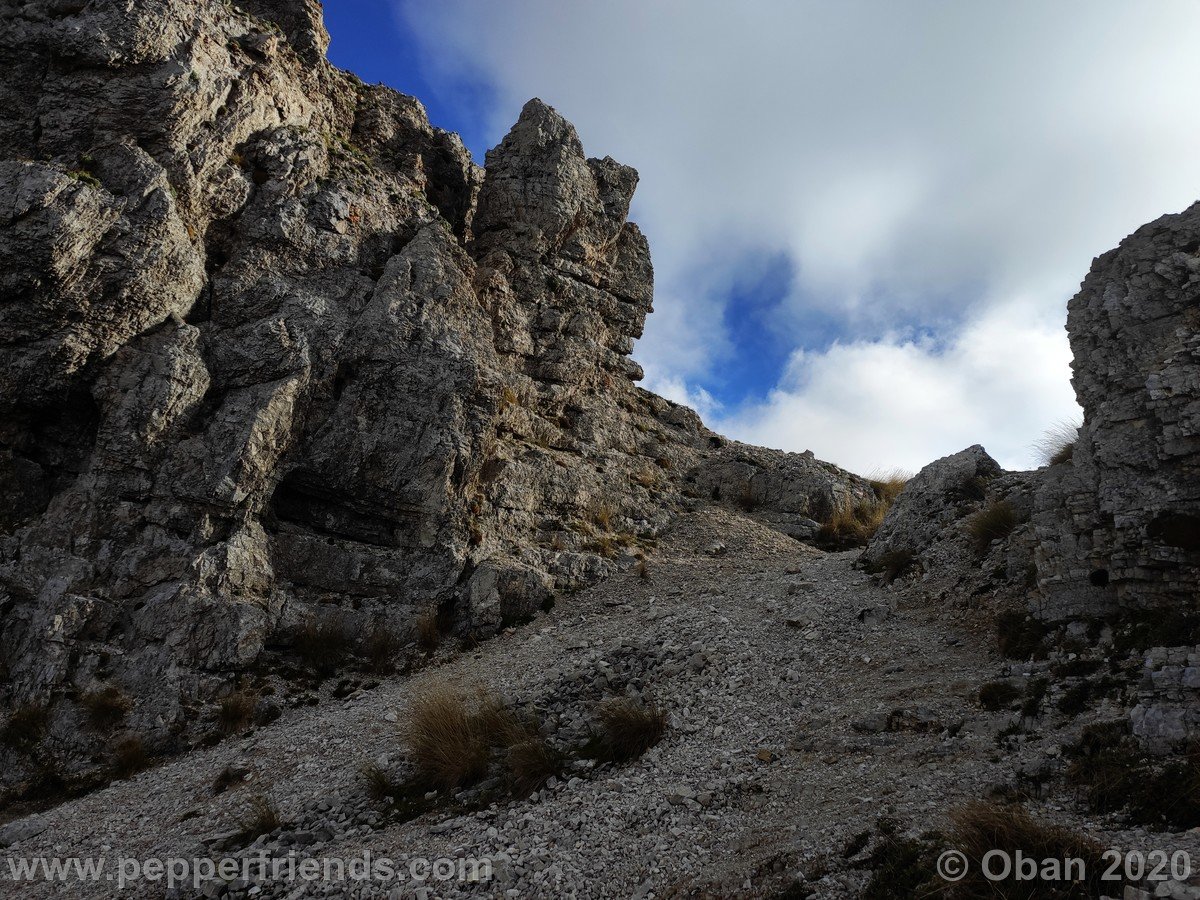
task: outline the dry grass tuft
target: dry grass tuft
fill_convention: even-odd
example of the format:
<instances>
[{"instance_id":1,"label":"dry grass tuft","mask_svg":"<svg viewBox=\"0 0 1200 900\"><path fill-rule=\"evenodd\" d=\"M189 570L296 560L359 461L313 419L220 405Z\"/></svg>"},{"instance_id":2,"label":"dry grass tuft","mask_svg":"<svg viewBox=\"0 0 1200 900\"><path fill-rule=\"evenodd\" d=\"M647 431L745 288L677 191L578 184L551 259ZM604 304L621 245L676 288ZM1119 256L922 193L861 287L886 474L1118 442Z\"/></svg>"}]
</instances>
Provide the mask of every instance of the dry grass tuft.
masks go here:
<instances>
[{"instance_id":1,"label":"dry grass tuft","mask_svg":"<svg viewBox=\"0 0 1200 900\"><path fill-rule=\"evenodd\" d=\"M1094 811L1103 813L1123 811L1133 823L1159 829L1164 827L1185 829L1200 827L1200 745L1194 745L1181 755L1167 758L1149 756L1129 733L1128 721L1094 723L1084 728L1079 741L1068 753L1073 758L1067 772L1068 781L1083 788L1089 805Z\"/></svg>"},{"instance_id":2,"label":"dry grass tuft","mask_svg":"<svg viewBox=\"0 0 1200 900\"><path fill-rule=\"evenodd\" d=\"M885 503L889 508L912 477L911 473L897 469L883 472L877 472L869 476L868 480L881 502Z\"/></svg>"},{"instance_id":3,"label":"dry grass tuft","mask_svg":"<svg viewBox=\"0 0 1200 900\"><path fill-rule=\"evenodd\" d=\"M416 621L416 636L418 647L428 652L433 652L439 647L441 639L441 633L436 609L429 609L419 615Z\"/></svg>"},{"instance_id":4,"label":"dry grass tuft","mask_svg":"<svg viewBox=\"0 0 1200 900\"><path fill-rule=\"evenodd\" d=\"M366 658L368 667L373 673L382 675L389 674L394 670L396 658L399 652L401 644L396 634L385 622L375 624L365 639L363 645L363 654Z\"/></svg>"},{"instance_id":5,"label":"dry grass tuft","mask_svg":"<svg viewBox=\"0 0 1200 900\"><path fill-rule=\"evenodd\" d=\"M662 479L659 473L654 469L649 468L630 475L630 479L632 482L650 490L660 487Z\"/></svg>"},{"instance_id":6,"label":"dry grass tuft","mask_svg":"<svg viewBox=\"0 0 1200 900\"><path fill-rule=\"evenodd\" d=\"M249 725L253 717L257 703L258 697L252 690L242 689L224 698L219 702L218 715L218 723L223 734L228 735L242 731Z\"/></svg>"},{"instance_id":7,"label":"dry grass tuft","mask_svg":"<svg viewBox=\"0 0 1200 900\"><path fill-rule=\"evenodd\" d=\"M600 755L615 762L624 763L639 757L661 740L667 730L667 713L658 707L629 698L622 697L608 700L602 703L597 711L600 732L598 736Z\"/></svg>"},{"instance_id":8,"label":"dry grass tuft","mask_svg":"<svg viewBox=\"0 0 1200 900\"><path fill-rule=\"evenodd\" d=\"M1021 691L1009 681L993 681L985 684L980 688L978 696L980 705L986 710L995 711L1006 708L1016 701L1021 695Z\"/></svg>"},{"instance_id":9,"label":"dry grass tuft","mask_svg":"<svg viewBox=\"0 0 1200 900\"><path fill-rule=\"evenodd\" d=\"M472 698L464 692L443 685L430 689L412 700L405 736L418 771L428 783L452 790L482 778L487 772L493 748L505 748L504 759L509 786L514 795L523 796L537 789L552 776L562 773L565 756L542 738L534 722L523 722L490 691L480 688ZM368 768L364 772L370 793L395 797L398 788L385 774Z\"/></svg>"},{"instance_id":10,"label":"dry grass tuft","mask_svg":"<svg viewBox=\"0 0 1200 900\"><path fill-rule=\"evenodd\" d=\"M612 523L616 513L612 506L606 503L598 502L589 507L588 514L590 521L598 527L606 531L611 530Z\"/></svg>"},{"instance_id":11,"label":"dry grass tuft","mask_svg":"<svg viewBox=\"0 0 1200 900\"><path fill-rule=\"evenodd\" d=\"M509 775L510 788L515 796L525 796L541 787L550 777L560 775L564 769L565 756L536 733L531 733L509 745L505 759Z\"/></svg>"},{"instance_id":12,"label":"dry grass tuft","mask_svg":"<svg viewBox=\"0 0 1200 900\"><path fill-rule=\"evenodd\" d=\"M975 801L951 813L950 841L970 862L967 876L956 885L953 896L1041 900L1082 896L1099 896L1104 883L1099 879L1104 870L1102 855L1104 848L1093 840L1064 827L1038 822L1022 808ZM1063 875L1064 880L1017 880L1015 871L1005 880L991 881L983 874L982 858L990 850L1003 850L1013 859L1018 852L1024 857L1035 861L1082 859L1083 880L1067 880L1067 876L1080 874L1078 866Z\"/></svg>"},{"instance_id":13,"label":"dry grass tuft","mask_svg":"<svg viewBox=\"0 0 1200 900\"><path fill-rule=\"evenodd\" d=\"M48 709L43 705L30 703L16 708L11 714L0 735L0 739L5 744L12 747L29 747L38 742L44 736L48 721Z\"/></svg>"},{"instance_id":14,"label":"dry grass tuft","mask_svg":"<svg viewBox=\"0 0 1200 900\"><path fill-rule=\"evenodd\" d=\"M520 398L516 390L512 386L506 385L502 388L500 396L501 407L504 408L520 405Z\"/></svg>"},{"instance_id":15,"label":"dry grass tuft","mask_svg":"<svg viewBox=\"0 0 1200 900\"><path fill-rule=\"evenodd\" d=\"M1042 437L1034 443L1033 448L1043 465L1057 465L1071 461L1080 426L1079 422L1063 420L1056 423L1048 429Z\"/></svg>"},{"instance_id":16,"label":"dry grass tuft","mask_svg":"<svg viewBox=\"0 0 1200 900\"><path fill-rule=\"evenodd\" d=\"M1004 500L996 500L970 518L967 524L967 531L974 541L977 552L985 553L993 541L1005 539L1018 524L1017 514L1011 504Z\"/></svg>"},{"instance_id":17,"label":"dry grass tuft","mask_svg":"<svg viewBox=\"0 0 1200 900\"><path fill-rule=\"evenodd\" d=\"M875 474L869 480L874 496L841 505L817 533L816 542L819 546L837 550L865 546L872 538L911 476L899 469Z\"/></svg>"},{"instance_id":18,"label":"dry grass tuft","mask_svg":"<svg viewBox=\"0 0 1200 900\"><path fill-rule=\"evenodd\" d=\"M445 788L454 789L478 779L486 773L491 748L497 740L497 735L506 731L509 726L502 707L488 695L479 695L472 705L463 693L447 685L437 685L420 693L411 700L404 736L418 771L431 782Z\"/></svg>"},{"instance_id":19,"label":"dry grass tuft","mask_svg":"<svg viewBox=\"0 0 1200 900\"><path fill-rule=\"evenodd\" d=\"M277 808L270 799L262 795L257 795L250 800L249 808L246 814L239 822L242 841L250 842L263 835L269 834L279 828L283 823Z\"/></svg>"},{"instance_id":20,"label":"dry grass tuft","mask_svg":"<svg viewBox=\"0 0 1200 900\"><path fill-rule=\"evenodd\" d=\"M134 735L122 739L113 746L112 755L113 772L117 777L126 778L148 767L150 760L150 756L141 737Z\"/></svg>"},{"instance_id":21,"label":"dry grass tuft","mask_svg":"<svg viewBox=\"0 0 1200 900\"><path fill-rule=\"evenodd\" d=\"M366 787L368 797L377 802L382 802L388 798L394 798L400 795L404 788L388 771L374 762L370 762L362 766L360 772Z\"/></svg>"},{"instance_id":22,"label":"dry grass tuft","mask_svg":"<svg viewBox=\"0 0 1200 900\"><path fill-rule=\"evenodd\" d=\"M640 580L648 582L652 580L652 576L646 556L639 556L635 571Z\"/></svg>"},{"instance_id":23,"label":"dry grass tuft","mask_svg":"<svg viewBox=\"0 0 1200 900\"><path fill-rule=\"evenodd\" d=\"M316 673L325 676L332 675L344 662L350 648L350 640L344 628L339 624L330 622L320 623L310 620L297 628L292 636L292 648L296 655Z\"/></svg>"},{"instance_id":24,"label":"dry grass tuft","mask_svg":"<svg viewBox=\"0 0 1200 900\"><path fill-rule=\"evenodd\" d=\"M80 702L86 713L89 723L97 729L110 730L122 722L132 708L132 703L119 688L111 685L83 695Z\"/></svg>"},{"instance_id":25,"label":"dry grass tuft","mask_svg":"<svg viewBox=\"0 0 1200 900\"><path fill-rule=\"evenodd\" d=\"M997 615L995 623L998 649L1004 657L1017 660L1040 659L1045 658L1046 654L1044 643L1046 628L1042 623L1020 610L1004 610Z\"/></svg>"},{"instance_id":26,"label":"dry grass tuft","mask_svg":"<svg viewBox=\"0 0 1200 900\"><path fill-rule=\"evenodd\" d=\"M891 505L879 499L872 500L861 500L855 503L843 506L836 511L829 521L822 525L817 534L817 544L833 549L847 549L866 545L878 529Z\"/></svg>"}]
</instances>

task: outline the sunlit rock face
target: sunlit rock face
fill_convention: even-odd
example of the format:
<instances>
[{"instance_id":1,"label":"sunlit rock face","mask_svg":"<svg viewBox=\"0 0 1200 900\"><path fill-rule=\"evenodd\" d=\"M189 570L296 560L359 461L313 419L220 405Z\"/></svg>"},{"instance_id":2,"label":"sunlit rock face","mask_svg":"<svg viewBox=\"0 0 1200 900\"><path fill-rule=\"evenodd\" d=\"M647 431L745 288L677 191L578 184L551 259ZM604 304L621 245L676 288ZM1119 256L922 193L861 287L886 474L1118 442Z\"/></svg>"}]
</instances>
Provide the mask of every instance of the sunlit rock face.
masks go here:
<instances>
[{"instance_id":1,"label":"sunlit rock face","mask_svg":"<svg viewBox=\"0 0 1200 900\"><path fill-rule=\"evenodd\" d=\"M244 671L285 657L299 627L333 628L357 646L381 627L408 641L418 614L437 610L445 629L485 635L532 614L563 590L601 577L652 549L680 503L696 501L707 461L727 451L692 412L636 387L642 371L629 355L653 300L647 240L627 218L638 175L610 159L588 159L571 124L539 100L529 101L507 138L477 167L457 136L430 126L420 102L330 67L318 3L271 0L68 4L47 0L13 8L0 37L0 279L0 595L7 704L50 704L50 729L66 759L83 765L96 748L75 700L100 685L115 685L133 700L128 724L159 749L183 746L204 728L205 705ZM787 491L772 486L762 510L804 511L865 489L861 480L804 456L782 454L766 468L788 472Z\"/></svg>"}]
</instances>

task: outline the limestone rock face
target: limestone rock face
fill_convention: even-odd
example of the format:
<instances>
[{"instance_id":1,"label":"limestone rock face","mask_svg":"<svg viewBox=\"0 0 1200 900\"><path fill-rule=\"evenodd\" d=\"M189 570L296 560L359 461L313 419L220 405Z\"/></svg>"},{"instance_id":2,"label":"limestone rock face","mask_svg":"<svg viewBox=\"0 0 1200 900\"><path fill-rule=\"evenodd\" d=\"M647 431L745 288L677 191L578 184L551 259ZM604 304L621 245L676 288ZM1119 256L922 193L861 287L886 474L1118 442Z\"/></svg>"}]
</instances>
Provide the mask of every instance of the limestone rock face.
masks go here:
<instances>
[{"instance_id":1,"label":"limestone rock face","mask_svg":"<svg viewBox=\"0 0 1200 900\"><path fill-rule=\"evenodd\" d=\"M908 554L917 559L940 539L948 528L960 526L966 516L978 510L987 493L988 483L1002 472L1001 467L979 444L930 463L906 483L863 555L864 562L873 567L881 565L886 557L893 554Z\"/></svg>"},{"instance_id":2,"label":"limestone rock face","mask_svg":"<svg viewBox=\"0 0 1200 900\"><path fill-rule=\"evenodd\" d=\"M302 629L333 629L359 647L379 628L409 641L418 615L436 610L446 628L483 635L529 616L563 590L596 579L650 551L677 508L728 483L723 443L692 412L636 387L642 371L628 356L653 302L648 242L627 218L638 175L610 159L588 159L572 126L536 99L480 169L456 137L431 126L419 102L332 68L323 57L328 38L313 0L43 3L10 4L0 39L0 311L0 608L5 704L50 706L49 731L67 764L83 766L105 748L83 723L83 695L113 686L132 701L126 724L156 749L180 748L212 728L212 704L248 668L287 658ZM752 481L783 530L864 488L860 480L810 459L778 454ZM25 758L6 761L7 779L28 774Z\"/></svg>"},{"instance_id":3,"label":"limestone rock face","mask_svg":"<svg viewBox=\"0 0 1200 900\"><path fill-rule=\"evenodd\" d=\"M810 540L816 537L820 524L829 520L837 510L853 508L857 502L873 500L876 493L867 480L815 458L811 452L789 453L732 442L717 441L721 445L708 453L689 479L699 496L712 502L730 505L799 540Z\"/></svg>"},{"instance_id":4,"label":"limestone rock face","mask_svg":"<svg viewBox=\"0 0 1200 900\"><path fill-rule=\"evenodd\" d=\"M1069 302L1067 327L1073 352L1073 383L1085 416L1068 458L1030 473L1001 473L981 448L975 447L930 465L907 485L863 556L867 565L878 565L885 555L900 550L922 557L933 547L942 546L936 566L925 563L927 573L952 582L977 586L990 572L962 536L964 516L987 503L1005 501L1014 509L1016 524L992 554L1007 557L1007 589L1046 619L1094 618L1160 609L1194 617L1200 610L1200 294L1200 207L1199 203L1180 214L1165 216L1143 227L1095 261L1080 290ZM990 479L972 508L954 486L970 476Z\"/></svg>"},{"instance_id":5,"label":"limestone rock face","mask_svg":"<svg viewBox=\"0 0 1200 900\"><path fill-rule=\"evenodd\" d=\"M1099 607L1196 606L1200 581L1200 301L1200 207L1200 203L1179 214L1165 216L1139 229L1114 250L1099 257L1068 307L1068 326L1073 354L1073 385L1086 415L1070 462L1050 469L1038 497L1037 524L1039 584L1051 607L1065 615Z\"/></svg>"}]
</instances>

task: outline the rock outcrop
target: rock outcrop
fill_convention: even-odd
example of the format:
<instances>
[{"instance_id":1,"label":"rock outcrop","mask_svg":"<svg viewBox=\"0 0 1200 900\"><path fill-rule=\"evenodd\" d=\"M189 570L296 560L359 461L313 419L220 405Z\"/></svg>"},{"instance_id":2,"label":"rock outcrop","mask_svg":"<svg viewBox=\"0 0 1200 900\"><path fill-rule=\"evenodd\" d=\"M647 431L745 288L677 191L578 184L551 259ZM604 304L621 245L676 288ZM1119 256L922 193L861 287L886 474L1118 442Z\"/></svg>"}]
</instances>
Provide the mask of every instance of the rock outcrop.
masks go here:
<instances>
[{"instance_id":1,"label":"rock outcrop","mask_svg":"<svg viewBox=\"0 0 1200 900\"><path fill-rule=\"evenodd\" d=\"M1200 648L1200 389L1200 204L1148 224L1096 261L1069 305L1067 327L1074 356L1073 383L1085 416L1073 444L1062 447L1051 463L1033 472L1006 473L978 446L930 464L905 487L863 555L864 564L889 579L907 571L912 589L944 605L1028 611L1039 624L1027 626L1033 635L1057 633L1068 646L1099 642L1115 665L1132 664L1145 670L1128 716L1133 733L1154 753L1180 748L1200 735L1200 681L1193 664Z\"/></svg>"},{"instance_id":2,"label":"rock outcrop","mask_svg":"<svg viewBox=\"0 0 1200 900\"><path fill-rule=\"evenodd\" d=\"M684 497L725 497L743 474L692 412L636 387L642 371L628 356L652 304L652 272L647 241L627 217L638 175L610 159L587 159L574 129L553 109L534 99L481 170L456 136L430 126L420 102L330 67L317 3L273 0L66 4L49 1L12 6L1 36L0 125L0 591L8 708L48 708L48 737L70 762L102 755L106 738L85 728L85 698L112 689L129 699L127 726L158 749L184 746L211 729L211 701L231 691L241 673L286 657L305 631L363 644L378 632L411 641L418 616L436 613L443 628L484 636L650 550ZM778 453L746 481L762 516L803 537L806 519L870 488L837 467ZM19 780L29 760L6 767Z\"/></svg>"},{"instance_id":3,"label":"rock outcrop","mask_svg":"<svg viewBox=\"0 0 1200 900\"><path fill-rule=\"evenodd\" d=\"M1096 618L1145 609L1200 614L1200 331L1200 207L1199 203L1180 214L1166 216L1142 228L1095 261L1080 290L1069 302L1067 327L1074 356L1073 383L1085 416L1075 441L1053 463L1034 472L1004 474L979 446L931 464L906 486L863 556L867 565L878 565L885 555L903 551L919 559L936 546L963 537L968 515L989 504L1007 503L1013 512L1012 526L999 543L1030 556L1025 595L1044 619ZM943 561L943 567L979 570L965 540Z\"/></svg>"},{"instance_id":4,"label":"rock outcrop","mask_svg":"<svg viewBox=\"0 0 1200 900\"><path fill-rule=\"evenodd\" d=\"M1099 257L1068 307L1068 327L1073 355L1073 384L1085 417L1069 461L1049 469L1039 490L1035 517L1039 587L1052 615L1075 615L1104 608L1197 607L1200 600L1200 203L1179 214L1165 216L1139 229L1116 249Z\"/></svg>"}]
</instances>

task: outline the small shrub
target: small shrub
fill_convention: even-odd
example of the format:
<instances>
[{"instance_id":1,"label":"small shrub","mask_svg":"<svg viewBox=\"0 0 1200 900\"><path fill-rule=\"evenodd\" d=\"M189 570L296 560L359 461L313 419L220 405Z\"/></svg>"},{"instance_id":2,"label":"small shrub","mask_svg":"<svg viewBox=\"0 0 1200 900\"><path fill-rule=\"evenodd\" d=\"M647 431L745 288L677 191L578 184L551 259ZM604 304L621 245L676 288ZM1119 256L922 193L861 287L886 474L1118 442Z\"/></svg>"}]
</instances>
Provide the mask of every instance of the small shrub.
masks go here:
<instances>
[{"instance_id":1,"label":"small shrub","mask_svg":"<svg viewBox=\"0 0 1200 900\"><path fill-rule=\"evenodd\" d=\"M1006 500L998 500L993 502L968 520L967 531L974 541L977 552L985 553L993 541L1005 539L1018 524L1016 512Z\"/></svg>"},{"instance_id":2,"label":"small shrub","mask_svg":"<svg viewBox=\"0 0 1200 900\"><path fill-rule=\"evenodd\" d=\"M400 648L400 641L395 632L384 623L378 623L371 630L364 641L363 652L369 668L373 673L382 675L392 672L395 666L395 661Z\"/></svg>"},{"instance_id":3,"label":"small shrub","mask_svg":"<svg viewBox=\"0 0 1200 900\"><path fill-rule=\"evenodd\" d=\"M416 621L416 637L418 646L429 653L435 651L440 644L441 634L436 610L430 609L419 615Z\"/></svg>"},{"instance_id":4,"label":"small shrub","mask_svg":"<svg viewBox=\"0 0 1200 900\"><path fill-rule=\"evenodd\" d=\"M150 761L150 756L141 737L134 735L119 740L114 746L112 752L112 764L114 773L117 777L126 778L146 768Z\"/></svg>"},{"instance_id":5,"label":"small shrub","mask_svg":"<svg viewBox=\"0 0 1200 900\"><path fill-rule=\"evenodd\" d=\"M20 706L13 711L0 736L4 744L13 747L29 747L37 743L44 736L48 721L48 710L44 705L31 703Z\"/></svg>"},{"instance_id":6,"label":"small shrub","mask_svg":"<svg viewBox=\"0 0 1200 900\"><path fill-rule=\"evenodd\" d=\"M251 842L260 836L268 834L279 828L282 824L282 820L276 806L266 797L262 795L257 795L250 800L248 811L239 822L241 839L246 842Z\"/></svg>"},{"instance_id":7,"label":"small shrub","mask_svg":"<svg viewBox=\"0 0 1200 900\"><path fill-rule=\"evenodd\" d=\"M438 686L426 690L414 697L410 703L404 737L419 772L431 782L445 788L453 789L482 777L487 769L489 753L496 729L501 726L500 715L489 701L483 700L475 711L470 708L463 694L447 686Z\"/></svg>"},{"instance_id":8,"label":"small shrub","mask_svg":"<svg viewBox=\"0 0 1200 900\"><path fill-rule=\"evenodd\" d=\"M1098 671L1103 664L1100 660L1077 658L1073 660L1065 660L1054 664L1051 669L1056 676L1063 677L1081 677L1091 675Z\"/></svg>"},{"instance_id":9,"label":"small shrub","mask_svg":"<svg viewBox=\"0 0 1200 900\"><path fill-rule=\"evenodd\" d=\"M515 741L508 748L505 759L511 791L517 796L525 796L541 787L551 777L561 774L564 766L565 756L537 734L530 734L524 739Z\"/></svg>"},{"instance_id":10,"label":"small shrub","mask_svg":"<svg viewBox=\"0 0 1200 900\"><path fill-rule=\"evenodd\" d=\"M1009 898L1013 900L1036 900L1085 896L1099 896L1104 885L1100 878L1104 868L1102 855L1104 848L1093 840L1064 827L1042 823L1034 819L1020 806L1009 806L975 801L951 813L950 843L968 858L967 874L955 887L953 896ZM1023 857L1039 861L1081 859L1085 881L1018 880L1014 871L1006 880L991 881L983 874L982 859L990 850L1002 850L1013 859L1019 851ZM1063 876L1079 874L1077 868Z\"/></svg>"},{"instance_id":11,"label":"small shrub","mask_svg":"<svg viewBox=\"0 0 1200 900\"><path fill-rule=\"evenodd\" d=\"M505 385L501 391L500 399L502 408L516 406L520 405L520 398L515 389L509 385Z\"/></svg>"},{"instance_id":12,"label":"small shrub","mask_svg":"<svg viewBox=\"0 0 1200 900\"><path fill-rule=\"evenodd\" d=\"M218 710L218 723L223 734L228 735L242 731L249 725L252 720L257 703L258 696L250 690L240 690L220 700Z\"/></svg>"},{"instance_id":13,"label":"small shrub","mask_svg":"<svg viewBox=\"0 0 1200 900\"><path fill-rule=\"evenodd\" d=\"M1034 445L1035 452L1043 465L1057 465L1071 461L1080 426L1077 422L1061 421L1050 427L1045 433Z\"/></svg>"},{"instance_id":14,"label":"small shrub","mask_svg":"<svg viewBox=\"0 0 1200 900\"><path fill-rule=\"evenodd\" d=\"M868 480L880 501L890 506L900 494L911 476L909 473L898 470L874 474Z\"/></svg>"},{"instance_id":15,"label":"small shrub","mask_svg":"<svg viewBox=\"0 0 1200 900\"><path fill-rule=\"evenodd\" d=\"M599 729L597 749L601 751L597 756L619 763L629 762L639 757L661 740L667 729L667 715L664 711L653 705L644 704L631 698L614 698L602 703L597 711Z\"/></svg>"},{"instance_id":16,"label":"small shrub","mask_svg":"<svg viewBox=\"0 0 1200 900\"><path fill-rule=\"evenodd\" d=\"M817 534L816 541L819 546L837 550L865 546L878 529L890 505L878 499L860 501L840 507L827 522L822 525Z\"/></svg>"},{"instance_id":17,"label":"small shrub","mask_svg":"<svg viewBox=\"0 0 1200 900\"><path fill-rule=\"evenodd\" d=\"M67 175L75 180L94 188L101 188L101 183L95 175L88 171L81 169L68 171Z\"/></svg>"},{"instance_id":18,"label":"small shrub","mask_svg":"<svg viewBox=\"0 0 1200 900\"><path fill-rule=\"evenodd\" d=\"M1069 687L1062 696L1057 704L1059 711L1069 716L1077 715L1085 710L1092 696L1091 685L1086 681L1081 681Z\"/></svg>"},{"instance_id":19,"label":"small shrub","mask_svg":"<svg viewBox=\"0 0 1200 900\"><path fill-rule=\"evenodd\" d=\"M1045 678L1034 678L1029 681L1026 686L1021 712L1022 716L1026 718L1036 718L1040 713L1042 703L1048 691L1049 680Z\"/></svg>"},{"instance_id":20,"label":"small shrub","mask_svg":"<svg viewBox=\"0 0 1200 900\"><path fill-rule=\"evenodd\" d=\"M994 711L1006 708L1012 704L1021 694L1020 690L1009 681L994 681L983 685L979 691L979 703L986 710Z\"/></svg>"},{"instance_id":21,"label":"small shrub","mask_svg":"<svg viewBox=\"0 0 1200 900\"><path fill-rule=\"evenodd\" d=\"M131 702L119 688L110 685L103 688L84 694L80 701L90 724L100 730L111 730L123 721L132 707Z\"/></svg>"},{"instance_id":22,"label":"small shrub","mask_svg":"<svg viewBox=\"0 0 1200 900\"><path fill-rule=\"evenodd\" d=\"M1066 751L1072 759L1067 771L1067 781L1083 788L1090 808L1099 813L1125 811L1132 823L1154 828L1168 827L1186 829L1200 826L1200 746L1193 746L1182 756L1164 759L1149 757L1128 733L1128 721L1120 720L1115 722L1095 723L1084 728L1077 744Z\"/></svg>"},{"instance_id":23,"label":"small shrub","mask_svg":"<svg viewBox=\"0 0 1200 900\"><path fill-rule=\"evenodd\" d=\"M1026 614L1016 610L1000 612L996 620L996 631L998 648L1003 656L1012 659L1023 660L1045 658L1046 652L1043 643L1046 631L1042 624Z\"/></svg>"},{"instance_id":24,"label":"small shrub","mask_svg":"<svg viewBox=\"0 0 1200 900\"><path fill-rule=\"evenodd\" d=\"M908 900L919 897L935 897L942 893L947 883L937 875L936 860L945 847L944 839L934 831L917 837L910 837L901 833L898 823L888 819L882 819L877 826L878 839L866 863L874 871L861 896L875 900Z\"/></svg>"},{"instance_id":25,"label":"small shrub","mask_svg":"<svg viewBox=\"0 0 1200 900\"><path fill-rule=\"evenodd\" d=\"M369 797L376 802L382 802L389 798L395 798L401 794L403 787L392 776L388 771L374 762L364 764L360 771Z\"/></svg>"},{"instance_id":26,"label":"small shrub","mask_svg":"<svg viewBox=\"0 0 1200 900\"><path fill-rule=\"evenodd\" d=\"M337 671L344 662L350 647L350 641L344 628L334 623L320 623L310 620L296 629L292 637L292 648L297 657L319 675L328 676Z\"/></svg>"},{"instance_id":27,"label":"small shrub","mask_svg":"<svg viewBox=\"0 0 1200 900\"><path fill-rule=\"evenodd\" d=\"M1132 650L1142 650L1157 646L1178 646L1188 644L1200 644L1200 613L1175 607L1160 608L1140 610L1129 610L1111 620L1113 635L1113 649L1120 653L1127 653Z\"/></svg>"}]
</instances>

